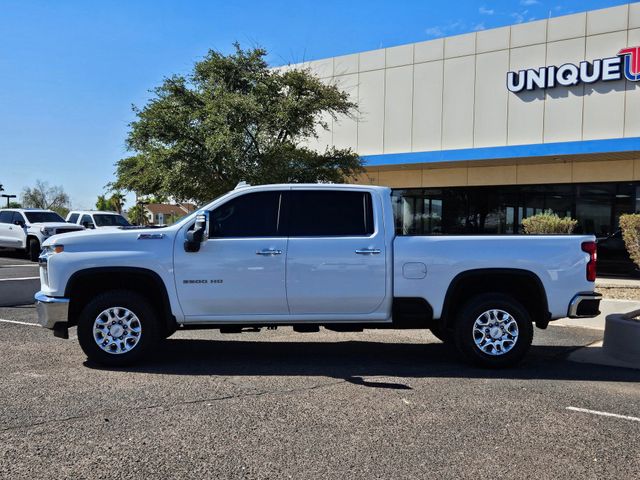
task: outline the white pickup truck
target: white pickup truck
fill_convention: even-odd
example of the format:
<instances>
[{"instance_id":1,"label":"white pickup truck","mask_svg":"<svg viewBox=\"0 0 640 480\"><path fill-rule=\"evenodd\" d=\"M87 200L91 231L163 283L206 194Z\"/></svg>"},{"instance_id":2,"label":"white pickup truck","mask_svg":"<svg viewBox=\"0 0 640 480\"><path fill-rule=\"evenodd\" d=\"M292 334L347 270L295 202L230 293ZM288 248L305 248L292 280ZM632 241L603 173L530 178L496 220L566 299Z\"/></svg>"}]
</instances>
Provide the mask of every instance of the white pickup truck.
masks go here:
<instances>
[{"instance_id":1,"label":"white pickup truck","mask_svg":"<svg viewBox=\"0 0 640 480\"><path fill-rule=\"evenodd\" d=\"M107 365L125 365L140 359L159 339L166 338L178 329L215 328L227 333L266 327L291 326L296 332L316 332L321 327L336 331L361 331L365 329L430 329L439 339L454 344L466 359L487 367L511 366L523 358L532 343L533 325L546 329L549 321L563 317L589 317L597 315L601 296L594 292L596 248L593 236L396 236L389 188L368 186L295 184L236 188L176 224L162 229L118 229L51 237L46 241L40 259L41 291L36 294L39 322L59 337L68 338L68 328L76 325L79 343L90 360Z\"/></svg>"}]
</instances>

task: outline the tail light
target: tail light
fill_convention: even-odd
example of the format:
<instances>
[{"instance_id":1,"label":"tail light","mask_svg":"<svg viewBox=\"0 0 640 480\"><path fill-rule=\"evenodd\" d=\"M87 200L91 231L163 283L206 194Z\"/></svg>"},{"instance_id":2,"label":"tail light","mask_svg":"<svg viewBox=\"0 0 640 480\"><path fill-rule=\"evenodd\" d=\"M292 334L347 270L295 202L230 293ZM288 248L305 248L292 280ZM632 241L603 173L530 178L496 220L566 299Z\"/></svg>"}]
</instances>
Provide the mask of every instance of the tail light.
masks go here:
<instances>
[{"instance_id":1,"label":"tail light","mask_svg":"<svg viewBox=\"0 0 640 480\"><path fill-rule=\"evenodd\" d=\"M597 246L596 242L591 241L589 242L582 242L581 247L582 251L588 253L590 257L589 261L586 267L586 277L588 281L593 282L596 280L596 274L597 252Z\"/></svg>"}]
</instances>

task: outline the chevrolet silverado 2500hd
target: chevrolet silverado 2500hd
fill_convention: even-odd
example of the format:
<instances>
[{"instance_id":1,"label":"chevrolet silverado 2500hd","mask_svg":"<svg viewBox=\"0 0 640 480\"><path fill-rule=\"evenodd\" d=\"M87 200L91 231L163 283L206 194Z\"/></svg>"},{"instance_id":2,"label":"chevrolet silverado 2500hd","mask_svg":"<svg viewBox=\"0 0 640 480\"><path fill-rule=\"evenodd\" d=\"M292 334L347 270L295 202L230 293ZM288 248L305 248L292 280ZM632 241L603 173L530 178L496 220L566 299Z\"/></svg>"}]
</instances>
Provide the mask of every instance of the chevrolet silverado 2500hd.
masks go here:
<instances>
[{"instance_id":1,"label":"chevrolet silverado 2500hd","mask_svg":"<svg viewBox=\"0 0 640 480\"><path fill-rule=\"evenodd\" d=\"M40 323L59 337L68 338L68 328L76 325L79 343L90 360L109 365L124 365L140 359L159 340L182 328L216 328L224 332L240 332L244 328L291 326L298 332L313 332L322 327L338 331L360 331L366 328L428 328L441 340L454 344L464 357L483 366L508 366L520 361L532 344L533 324L545 329L551 319L597 316L601 296L594 292L596 257L595 239L591 236L396 236L390 189L381 187L346 185L291 185L238 187L174 225L159 229L118 229L51 237L45 243L40 259L41 290L36 296Z\"/></svg>"}]
</instances>

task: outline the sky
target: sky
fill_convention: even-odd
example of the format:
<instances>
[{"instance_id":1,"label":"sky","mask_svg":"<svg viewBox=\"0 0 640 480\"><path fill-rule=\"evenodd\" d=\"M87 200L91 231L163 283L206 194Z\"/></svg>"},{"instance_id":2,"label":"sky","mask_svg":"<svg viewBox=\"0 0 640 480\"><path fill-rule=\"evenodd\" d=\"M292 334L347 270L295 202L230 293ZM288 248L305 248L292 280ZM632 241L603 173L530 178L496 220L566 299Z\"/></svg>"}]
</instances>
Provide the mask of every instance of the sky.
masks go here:
<instances>
[{"instance_id":1,"label":"sky","mask_svg":"<svg viewBox=\"0 0 640 480\"><path fill-rule=\"evenodd\" d=\"M62 187L69 193L73 208L93 208L97 197L114 178L115 162L129 154L125 147L128 125L134 118L131 105L143 106L150 97L149 90L160 84L165 76L188 73L193 65L211 49L227 53L236 39L244 47L262 46L269 51L268 61L275 66L392 46L628 3L617 0L510 0L488 1L396 0L271 0L267 1L199 0L163 0L57 1L0 0L0 184L4 184L5 193L20 195L24 187L33 185L37 179Z\"/></svg>"}]
</instances>

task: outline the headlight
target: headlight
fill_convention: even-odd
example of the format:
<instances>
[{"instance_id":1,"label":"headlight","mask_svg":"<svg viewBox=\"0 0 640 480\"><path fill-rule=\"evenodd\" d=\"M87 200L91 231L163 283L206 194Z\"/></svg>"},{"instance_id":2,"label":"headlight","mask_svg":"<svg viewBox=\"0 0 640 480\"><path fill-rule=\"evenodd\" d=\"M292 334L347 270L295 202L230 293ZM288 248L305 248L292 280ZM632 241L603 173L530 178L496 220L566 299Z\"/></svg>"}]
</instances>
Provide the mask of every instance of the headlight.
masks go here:
<instances>
[{"instance_id":1,"label":"headlight","mask_svg":"<svg viewBox=\"0 0 640 480\"><path fill-rule=\"evenodd\" d=\"M48 236L52 235L53 231L46 227L41 227L40 231L43 235Z\"/></svg>"},{"instance_id":2,"label":"headlight","mask_svg":"<svg viewBox=\"0 0 640 480\"><path fill-rule=\"evenodd\" d=\"M64 245L56 244L55 245L51 245L45 246L42 248L41 255L39 256L48 258L50 256L54 254L60 253L64 251Z\"/></svg>"}]
</instances>

